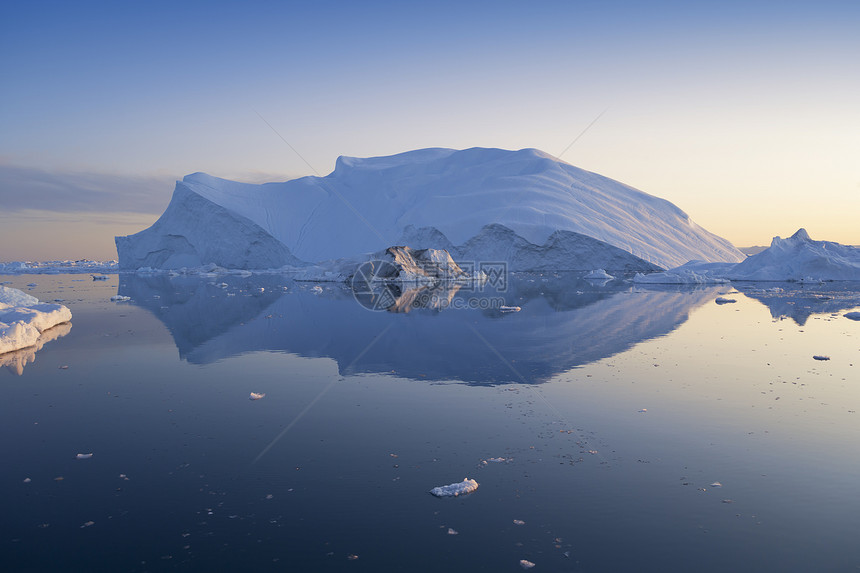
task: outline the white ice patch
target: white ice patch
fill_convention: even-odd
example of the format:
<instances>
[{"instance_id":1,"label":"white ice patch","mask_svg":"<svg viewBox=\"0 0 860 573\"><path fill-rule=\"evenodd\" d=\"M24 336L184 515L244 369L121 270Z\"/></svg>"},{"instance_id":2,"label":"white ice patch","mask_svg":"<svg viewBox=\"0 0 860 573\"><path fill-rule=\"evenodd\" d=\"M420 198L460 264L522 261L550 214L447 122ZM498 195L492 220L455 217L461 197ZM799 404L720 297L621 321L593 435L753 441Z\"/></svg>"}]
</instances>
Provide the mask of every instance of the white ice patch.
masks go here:
<instances>
[{"instance_id":1,"label":"white ice patch","mask_svg":"<svg viewBox=\"0 0 860 573\"><path fill-rule=\"evenodd\" d=\"M72 316L68 308L60 304L40 303L38 299L16 289L0 286L0 354L6 353L36 345L43 331L62 323L70 321Z\"/></svg>"},{"instance_id":2,"label":"white ice patch","mask_svg":"<svg viewBox=\"0 0 860 573\"><path fill-rule=\"evenodd\" d=\"M80 460L92 458L94 454L92 453L77 453L75 457Z\"/></svg>"},{"instance_id":3,"label":"white ice patch","mask_svg":"<svg viewBox=\"0 0 860 573\"><path fill-rule=\"evenodd\" d=\"M603 269L596 269L585 275L584 279L595 280L610 280L616 278L609 274Z\"/></svg>"},{"instance_id":4,"label":"white ice patch","mask_svg":"<svg viewBox=\"0 0 860 573\"><path fill-rule=\"evenodd\" d=\"M462 482L450 484L445 486L439 486L430 490L431 494L437 497L456 497L474 492L478 487L479 485L477 481L473 479L465 478Z\"/></svg>"},{"instance_id":5,"label":"white ice patch","mask_svg":"<svg viewBox=\"0 0 860 573\"><path fill-rule=\"evenodd\" d=\"M266 393L262 393L250 392L249 399L250 400L259 400L265 397Z\"/></svg>"}]
</instances>

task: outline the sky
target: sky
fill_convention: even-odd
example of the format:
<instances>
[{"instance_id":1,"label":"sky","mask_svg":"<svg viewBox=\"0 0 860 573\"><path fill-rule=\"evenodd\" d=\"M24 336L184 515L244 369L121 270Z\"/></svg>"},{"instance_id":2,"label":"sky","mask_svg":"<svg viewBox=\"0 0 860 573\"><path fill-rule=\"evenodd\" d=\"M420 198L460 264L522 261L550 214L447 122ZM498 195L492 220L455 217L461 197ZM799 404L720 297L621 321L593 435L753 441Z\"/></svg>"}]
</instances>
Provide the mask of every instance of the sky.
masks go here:
<instances>
[{"instance_id":1,"label":"sky","mask_svg":"<svg viewBox=\"0 0 860 573\"><path fill-rule=\"evenodd\" d=\"M36 2L4 3L0 24L0 260L115 259L114 236L134 233L151 225L169 203L175 180L197 171L252 183L331 173L338 155L370 157L429 147L536 148L675 203L702 226L740 246L765 245L804 226L813 238L860 245L860 2L633 2L629 1L507 2L180 2Z\"/></svg>"}]
</instances>

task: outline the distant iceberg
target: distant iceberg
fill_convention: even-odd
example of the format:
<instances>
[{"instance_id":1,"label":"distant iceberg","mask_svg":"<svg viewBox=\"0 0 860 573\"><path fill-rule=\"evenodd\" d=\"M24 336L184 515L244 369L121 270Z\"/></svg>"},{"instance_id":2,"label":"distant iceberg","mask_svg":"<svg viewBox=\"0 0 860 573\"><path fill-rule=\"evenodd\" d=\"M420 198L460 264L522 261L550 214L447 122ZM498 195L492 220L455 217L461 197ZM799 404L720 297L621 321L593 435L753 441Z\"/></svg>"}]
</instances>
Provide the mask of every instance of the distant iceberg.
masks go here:
<instances>
[{"instance_id":1,"label":"distant iceberg","mask_svg":"<svg viewBox=\"0 0 860 573\"><path fill-rule=\"evenodd\" d=\"M0 355L21 349L37 345L43 332L57 325L70 321L72 316L68 308L60 304L42 303L36 298L21 291L10 287L0 286Z\"/></svg>"},{"instance_id":2,"label":"distant iceberg","mask_svg":"<svg viewBox=\"0 0 860 573\"><path fill-rule=\"evenodd\" d=\"M774 237L770 247L735 264L695 261L661 272L647 274L641 273L634 278L634 282L640 284L705 284L732 281L790 281L816 285L824 281L860 281L860 248L829 241L818 241L811 239L805 229L801 228L789 238Z\"/></svg>"},{"instance_id":3,"label":"distant iceberg","mask_svg":"<svg viewBox=\"0 0 860 573\"><path fill-rule=\"evenodd\" d=\"M197 267L212 263L225 268L268 269L356 257L394 245L447 250L455 260L506 261L510 270L612 270L649 271L676 266L693 259L737 263L744 256L727 241L699 227L673 204L603 176L579 169L533 148L516 151L479 148L458 150L435 148L365 159L339 157L334 171L326 177L305 177L281 183L243 184L195 172L177 183L171 202L155 225L137 234L116 238L120 269Z\"/></svg>"},{"instance_id":4,"label":"distant iceberg","mask_svg":"<svg viewBox=\"0 0 860 573\"><path fill-rule=\"evenodd\" d=\"M785 281L855 280L860 282L860 248L827 241L812 240L805 229L801 228L793 235L785 240L775 236L770 247L734 266L725 274L732 280Z\"/></svg>"}]
</instances>

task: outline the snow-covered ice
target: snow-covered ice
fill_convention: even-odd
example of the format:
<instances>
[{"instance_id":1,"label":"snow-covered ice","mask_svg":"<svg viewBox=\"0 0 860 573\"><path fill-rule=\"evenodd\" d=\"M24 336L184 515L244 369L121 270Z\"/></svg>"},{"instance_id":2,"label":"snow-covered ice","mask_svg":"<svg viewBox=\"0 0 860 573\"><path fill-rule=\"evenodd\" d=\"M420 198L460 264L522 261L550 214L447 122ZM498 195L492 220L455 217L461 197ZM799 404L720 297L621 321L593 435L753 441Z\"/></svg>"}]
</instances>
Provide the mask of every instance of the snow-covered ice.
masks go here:
<instances>
[{"instance_id":1,"label":"snow-covered ice","mask_svg":"<svg viewBox=\"0 0 860 573\"><path fill-rule=\"evenodd\" d=\"M477 480L466 478L462 482L454 483L444 486L435 487L429 491L431 494L437 497L456 497L474 492L479 486Z\"/></svg>"},{"instance_id":2,"label":"snow-covered ice","mask_svg":"<svg viewBox=\"0 0 860 573\"><path fill-rule=\"evenodd\" d=\"M769 248L748 258L730 269L725 275L733 280L782 281L791 280L817 283L823 280L860 280L860 248L827 241L818 241L811 239L805 229L801 229L785 240L775 236Z\"/></svg>"},{"instance_id":3,"label":"snow-covered ice","mask_svg":"<svg viewBox=\"0 0 860 573\"><path fill-rule=\"evenodd\" d=\"M6 353L36 345L43 331L47 330L59 324L70 321L72 316L68 308L60 304L42 303L36 298L19 290L4 286L0 286L0 354Z\"/></svg>"},{"instance_id":4,"label":"snow-covered ice","mask_svg":"<svg viewBox=\"0 0 860 573\"><path fill-rule=\"evenodd\" d=\"M589 273L584 276L585 279L594 280L611 280L615 278L615 277L609 274L603 269L595 269Z\"/></svg>"},{"instance_id":5,"label":"snow-covered ice","mask_svg":"<svg viewBox=\"0 0 860 573\"><path fill-rule=\"evenodd\" d=\"M456 260L499 260L530 265L521 271L553 266L568 270L595 268L643 270L680 265L692 259L737 263L744 256L727 241L699 227L673 204L603 176L579 169L533 148L516 151L480 148L461 150L434 148L366 159L339 157L334 171L326 177L305 177L281 183L245 184L196 173L178 181L170 204L154 226L134 235L116 238L121 269L197 267L210 262L229 268L267 269L357 256L395 245L448 250Z\"/></svg>"}]
</instances>

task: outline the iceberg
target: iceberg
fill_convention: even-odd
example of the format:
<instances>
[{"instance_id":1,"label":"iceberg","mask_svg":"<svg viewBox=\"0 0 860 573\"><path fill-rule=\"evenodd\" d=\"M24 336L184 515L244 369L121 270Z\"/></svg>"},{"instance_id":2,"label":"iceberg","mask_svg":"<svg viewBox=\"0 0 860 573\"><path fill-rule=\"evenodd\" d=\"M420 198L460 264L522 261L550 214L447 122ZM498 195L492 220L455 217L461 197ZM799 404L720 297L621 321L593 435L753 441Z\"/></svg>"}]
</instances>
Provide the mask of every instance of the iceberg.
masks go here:
<instances>
[{"instance_id":1,"label":"iceberg","mask_svg":"<svg viewBox=\"0 0 860 573\"><path fill-rule=\"evenodd\" d=\"M459 150L432 148L375 158L338 157L334 171L325 177L304 177L280 183L244 184L196 172L177 182L171 202L156 224L136 234L116 238L119 266L123 271L142 268L175 269L213 264L234 269L274 269L363 256L393 245L408 245L415 249L447 250L455 260L506 261L510 270L588 270L596 268L643 271L674 267L693 259L720 262L739 262L744 255L728 242L696 225L684 212L671 203L595 173L582 170L533 148L516 151L481 148Z\"/></svg>"},{"instance_id":2,"label":"iceberg","mask_svg":"<svg viewBox=\"0 0 860 573\"><path fill-rule=\"evenodd\" d=\"M21 291L10 287L0 286L0 355L10 352L37 345L43 332L57 325L71 321L72 314L68 308L60 304L42 303L36 298Z\"/></svg>"},{"instance_id":3,"label":"iceberg","mask_svg":"<svg viewBox=\"0 0 860 573\"><path fill-rule=\"evenodd\" d=\"M812 240L805 229L801 228L793 235L785 240L775 236L770 247L732 267L725 275L732 280L763 281L792 281L813 282L841 280L860 281L860 248L827 241Z\"/></svg>"}]
</instances>

